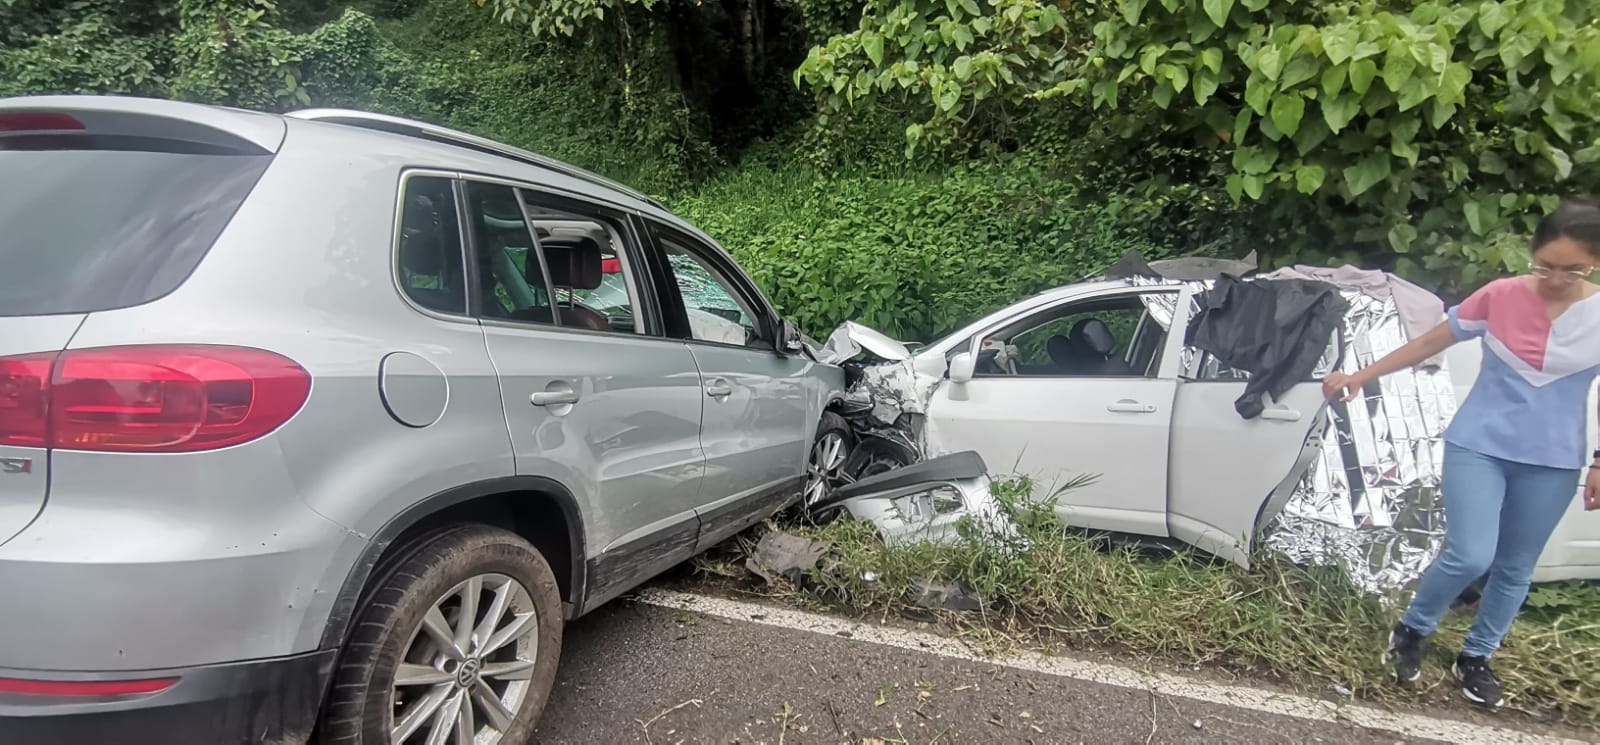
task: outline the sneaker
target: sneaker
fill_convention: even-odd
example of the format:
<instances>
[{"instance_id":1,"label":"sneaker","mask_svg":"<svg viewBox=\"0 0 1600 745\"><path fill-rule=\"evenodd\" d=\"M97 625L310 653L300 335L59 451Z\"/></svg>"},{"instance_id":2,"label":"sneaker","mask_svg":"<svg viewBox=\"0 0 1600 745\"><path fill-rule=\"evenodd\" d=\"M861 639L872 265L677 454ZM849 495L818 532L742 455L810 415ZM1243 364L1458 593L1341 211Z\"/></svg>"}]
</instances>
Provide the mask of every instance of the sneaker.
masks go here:
<instances>
[{"instance_id":1,"label":"sneaker","mask_svg":"<svg viewBox=\"0 0 1600 745\"><path fill-rule=\"evenodd\" d=\"M1453 668L1454 674L1466 698L1477 704L1491 708L1497 708L1504 703L1501 685L1489 665L1487 658L1462 654L1457 658Z\"/></svg>"},{"instance_id":2,"label":"sneaker","mask_svg":"<svg viewBox=\"0 0 1600 745\"><path fill-rule=\"evenodd\" d=\"M1413 683L1420 677L1423 651L1426 636L1401 623L1397 623L1392 630L1385 659L1392 659L1397 681L1403 684Z\"/></svg>"}]
</instances>

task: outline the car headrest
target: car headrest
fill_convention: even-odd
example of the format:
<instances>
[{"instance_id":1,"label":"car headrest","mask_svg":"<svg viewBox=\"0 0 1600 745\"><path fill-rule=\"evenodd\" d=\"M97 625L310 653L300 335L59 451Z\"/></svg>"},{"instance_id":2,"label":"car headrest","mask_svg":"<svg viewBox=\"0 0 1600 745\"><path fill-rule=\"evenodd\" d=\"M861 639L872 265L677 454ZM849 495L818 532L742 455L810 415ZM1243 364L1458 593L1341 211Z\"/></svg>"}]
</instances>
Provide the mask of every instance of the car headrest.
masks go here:
<instances>
[{"instance_id":1,"label":"car headrest","mask_svg":"<svg viewBox=\"0 0 1600 745\"><path fill-rule=\"evenodd\" d=\"M440 276L443 264L442 231L440 215L431 198L417 193L408 199L402 220L400 255L401 266L415 275Z\"/></svg>"},{"instance_id":2,"label":"car headrest","mask_svg":"<svg viewBox=\"0 0 1600 745\"><path fill-rule=\"evenodd\" d=\"M1064 364L1072 359L1072 344L1067 336L1057 334L1048 339L1046 345L1046 351L1051 361L1057 364Z\"/></svg>"},{"instance_id":3,"label":"car headrest","mask_svg":"<svg viewBox=\"0 0 1600 745\"><path fill-rule=\"evenodd\" d=\"M543 246L553 285L578 290L592 290L600 287L602 280L602 253L599 245L591 239L585 238L573 243L550 243Z\"/></svg>"},{"instance_id":4,"label":"car headrest","mask_svg":"<svg viewBox=\"0 0 1600 745\"><path fill-rule=\"evenodd\" d=\"M1070 332L1070 338L1074 347L1080 352L1091 353L1104 357L1108 356L1114 351L1116 344L1116 338L1104 322L1097 318L1086 318L1075 323Z\"/></svg>"}]
</instances>

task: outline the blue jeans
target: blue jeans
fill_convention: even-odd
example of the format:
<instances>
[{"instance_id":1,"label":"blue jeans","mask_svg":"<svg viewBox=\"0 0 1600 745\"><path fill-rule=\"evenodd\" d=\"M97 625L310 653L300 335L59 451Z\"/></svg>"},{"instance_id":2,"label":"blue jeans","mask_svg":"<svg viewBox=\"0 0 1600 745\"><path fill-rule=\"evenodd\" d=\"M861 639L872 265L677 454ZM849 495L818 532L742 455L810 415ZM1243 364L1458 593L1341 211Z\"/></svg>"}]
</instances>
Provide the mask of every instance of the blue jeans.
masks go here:
<instances>
[{"instance_id":1,"label":"blue jeans","mask_svg":"<svg viewBox=\"0 0 1600 745\"><path fill-rule=\"evenodd\" d=\"M1504 460L1446 443L1441 485L1446 521L1444 549L1423 575L1402 622L1423 635L1432 634L1454 599L1474 581L1488 573L1478 612L1461 653L1486 658L1498 649L1526 597L1537 561L1576 493L1580 471L1534 466Z\"/></svg>"}]
</instances>

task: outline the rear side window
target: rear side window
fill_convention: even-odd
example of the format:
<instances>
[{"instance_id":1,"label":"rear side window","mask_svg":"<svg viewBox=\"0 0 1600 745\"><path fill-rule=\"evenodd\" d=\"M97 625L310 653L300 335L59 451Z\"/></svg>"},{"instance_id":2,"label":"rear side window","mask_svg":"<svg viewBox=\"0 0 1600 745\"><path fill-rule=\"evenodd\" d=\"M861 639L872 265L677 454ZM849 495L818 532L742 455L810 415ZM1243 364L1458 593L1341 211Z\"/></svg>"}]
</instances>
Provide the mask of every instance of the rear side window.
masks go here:
<instances>
[{"instance_id":1,"label":"rear side window","mask_svg":"<svg viewBox=\"0 0 1600 745\"><path fill-rule=\"evenodd\" d=\"M418 306L441 313L465 314L467 298L464 254L452 180L440 177L418 176L406 179L401 212L399 247L399 270L402 289Z\"/></svg>"},{"instance_id":2,"label":"rear side window","mask_svg":"<svg viewBox=\"0 0 1600 745\"><path fill-rule=\"evenodd\" d=\"M196 267L266 169L272 156L161 151L146 144L145 149L76 149L72 138L13 138L0 142L0 316L45 315L90 312L129 307L155 300L175 290Z\"/></svg>"},{"instance_id":3,"label":"rear side window","mask_svg":"<svg viewBox=\"0 0 1600 745\"><path fill-rule=\"evenodd\" d=\"M480 313L486 318L547 324L555 322L547 283L535 249L537 245L527 223L520 199L513 187L468 181L465 185L468 206L467 221L475 241L478 278L482 289Z\"/></svg>"}]
</instances>

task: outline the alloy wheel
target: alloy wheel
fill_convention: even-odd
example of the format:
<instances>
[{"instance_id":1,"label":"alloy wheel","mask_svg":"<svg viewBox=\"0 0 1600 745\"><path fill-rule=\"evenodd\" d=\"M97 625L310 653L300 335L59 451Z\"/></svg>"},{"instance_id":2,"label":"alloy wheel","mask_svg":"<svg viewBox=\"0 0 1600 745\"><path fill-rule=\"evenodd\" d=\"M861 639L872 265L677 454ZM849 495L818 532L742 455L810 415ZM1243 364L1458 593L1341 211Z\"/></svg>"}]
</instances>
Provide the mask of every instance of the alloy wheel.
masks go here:
<instances>
[{"instance_id":1,"label":"alloy wheel","mask_svg":"<svg viewBox=\"0 0 1600 745\"><path fill-rule=\"evenodd\" d=\"M835 488L839 486L843 478L842 467L848 455L844 433L831 431L825 433L814 443L807 469L807 478L804 500L807 507L817 504Z\"/></svg>"},{"instance_id":2,"label":"alloy wheel","mask_svg":"<svg viewBox=\"0 0 1600 745\"><path fill-rule=\"evenodd\" d=\"M531 593L518 581L502 574L482 574L460 583L434 602L412 635L396 673L391 693L393 712L390 745L499 745L527 698L538 654L538 616Z\"/></svg>"}]
</instances>

